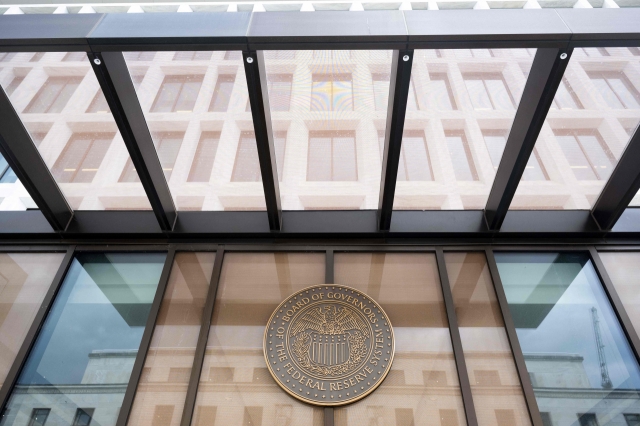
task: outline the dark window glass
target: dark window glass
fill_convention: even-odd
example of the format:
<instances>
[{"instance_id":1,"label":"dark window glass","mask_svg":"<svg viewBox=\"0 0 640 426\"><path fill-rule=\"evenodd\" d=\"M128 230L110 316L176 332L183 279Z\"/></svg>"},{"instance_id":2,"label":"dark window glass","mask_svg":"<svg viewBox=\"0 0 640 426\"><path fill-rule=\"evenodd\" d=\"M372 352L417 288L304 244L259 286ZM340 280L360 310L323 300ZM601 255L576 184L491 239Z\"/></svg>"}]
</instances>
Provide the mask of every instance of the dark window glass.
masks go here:
<instances>
[{"instance_id":1,"label":"dark window glass","mask_svg":"<svg viewBox=\"0 0 640 426\"><path fill-rule=\"evenodd\" d=\"M76 413L72 426L90 426L94 410L93 408L77 408Z\"/></svg>"},{"instance_id":2,"label":"dark window glass","mask_svg":"<svg viewBox=\"0 0 640 426\"><path fill-rule=\"evenodd\" d=\"M179 51L174 54L173 61L207 61L211 59L213 52L209 51Z\"/></svg>"},{"instance_id":3,"label":"dark window glass","mask_svg":"<svg viewBox=\"0 0 640 426\"><path fill-rule=\"evenodd\" d=\"M355 139L355 133L349 131L333 132L318 131L309 133L309 143L307 173L307 181L357 181L357 165Z\"/></svg>"},{"instance_id":4,"label":"dark window glass","mask_svg":"<svg viewBox=\"0 0 640 426\"><path fill-rule=\"evenodd\" d=\"M227 111L231 96L235 80L235 74L222 74L218 76L211 103L208 111L217 112L223 112Z\"/></svg>"},{"instance_id":5,"label":"dark window glass","mask_svg":"<svg viewBox=\"0 0 640 426\"><path fill-rule=\"evenodd\" d=\"M202 132L195 156L193 160L188 180L190 182L209 182L211 175L220 139L220 132Z\"/></svg>"},{"instance_id":6,"label":"dark window glass","mask_svg":"<svg viewBox=\"0 0 640 426\"><path fill-rule=\"evenodd\" d=\"M52 172L56 181L60 183L87 183L92 182L104 159L106 153L115 135L114 133L81 133L72 135L72 136L62 153L52 168Z\"/></svg>"},{"instance_id":7,"label":"dark window glass","mask_svg":"<svg viewBox=\"0 0 640 426\"><path fill-rule=\"evenodd\" d=\"M254 132L242 132L240 137L231 181L236 182L256 182L261 181L261 174L255 136Z\"/></svg>"},{"instance_id":8,"label":"dark window glass","mask_svg":"<svg viewBox=\"0 0 640 426\"><path fill-rule=\"evenodd\" d=\"M445 386L447 385L447 380L446 371L440 370L424 370L423 373L423 381L425 385L430 387Z\"/></svg>"},{"instance_id":9,"label":"dark window glass","mask_svg":"<svg viewBox=\"0 0 640 426\"><path fill-rule=\"evenodd\" d=\"M38 92L23 112L27 113L58 113L62 111L77 88L83 77L49 77L43 86Z\"/></svg>"},{"instance_id":10,"label":"dark window glass","mask_svg":"<svg viewBox=\"0 0 640 426\"><path fill-rule=\"evenodd\" d=\"M596 426L598 418L607 420L606 424L613 424L612 419L622 420L623 412L640 405L640 368L611 306L588 254L567 252L559 253L496 253L497 264L528 371L535 374L536 384L534 391L540 411L548 413L553 426L573 425ZM622 394L625 403L620 404Z\"/></svg>"},{"instance_id":11,"label":"dark window glass","mask_svg":"<svg viewBox=\"0 0 640 426\"><path fill-rule=\"evenodd\" d=\"M203 75L174 75L165 77L151 109L151 112L192 112L202 84L203 79Z\"/></svg>"},{"instance_id":12,"label":"dark window glass","mask_svg":"<svg viewBox=\"0 0 640 426\"><path fill-rule=\"evenodd\" d=\"M541 417L543 426L553 426L553 421L552 423L551 417L549 412L540 412Z\"/></svg>"},{"instance_id":13,"label":"dark window glass","mask_svg":"<svg viewBox=\"0 0 640 426\"><path fill-rule=\"evenodd\" d=\"M25 417L36 408L50 409L49 418L55 424L71 424L74 418L82 425L91 417L92 424L111 426L115 424L156 291L166 255L162 253L79 253L73 260L65 279L15 385L8 402L9 414L5 419L5 425L24 425ZM87 404L95 409L93 413L88 413Z\"/></svg>"},{"instance_id":14,"label":"dark window glass","mask_svg":"<svg viewBox=\"0 0 640 426\"><path fill-rule=\"evenodd\" d=\"M29 426L44 426L49 415L51 409L34 408L31 413L30 421L29 422ZM6 417L6 412L5 415Z\"/></svg>"}]
</instances>

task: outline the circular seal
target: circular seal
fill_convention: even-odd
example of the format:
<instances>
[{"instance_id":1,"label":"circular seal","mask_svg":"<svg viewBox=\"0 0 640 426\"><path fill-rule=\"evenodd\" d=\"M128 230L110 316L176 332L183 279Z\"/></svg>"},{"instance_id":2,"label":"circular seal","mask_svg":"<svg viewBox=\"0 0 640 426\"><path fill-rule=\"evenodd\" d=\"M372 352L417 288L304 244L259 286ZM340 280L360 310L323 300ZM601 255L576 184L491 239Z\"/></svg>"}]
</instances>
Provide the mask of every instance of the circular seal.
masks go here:
<instances>
[{"instance_id":1,"label":"circular seal","mask_svg":"<svg viewBox=\"0 0 640 426\"><path fill-rule=\"evenodd\" d=\"M279 386L295 398L314 405L333 406L348 404L363 398L375 390L388 374L394 357L394 338L392 326L386 313L374 300L356 289L340 285L333 284L309 287L295 293L280 304L271 316L264 333L264 356L270 372Z\"/></svg>"}]
</instances>

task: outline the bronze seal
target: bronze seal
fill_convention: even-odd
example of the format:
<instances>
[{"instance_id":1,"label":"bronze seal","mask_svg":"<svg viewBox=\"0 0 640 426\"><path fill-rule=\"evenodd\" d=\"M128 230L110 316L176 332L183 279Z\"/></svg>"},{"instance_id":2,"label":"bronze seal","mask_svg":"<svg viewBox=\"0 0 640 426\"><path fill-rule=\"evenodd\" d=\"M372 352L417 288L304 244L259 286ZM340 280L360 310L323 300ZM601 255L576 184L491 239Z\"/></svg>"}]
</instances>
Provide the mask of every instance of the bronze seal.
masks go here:
<instances>
[{"instance_id":1,"label":"bronze seal","mask_svg":"<svg viewBox=\"0 0 640 426\"><path fill-rule=\"evenodd\" d=\"M389 372L394 356L394 338L392 326L386 313L374 300L356 289L341 285L331 284L310 287L297 292L281 303L272 314L264 333L264 354L268 368L278 385L295 398L314 405L331 406L343 405L362 399L377 388Z\"/></svg>"}]
</instances>

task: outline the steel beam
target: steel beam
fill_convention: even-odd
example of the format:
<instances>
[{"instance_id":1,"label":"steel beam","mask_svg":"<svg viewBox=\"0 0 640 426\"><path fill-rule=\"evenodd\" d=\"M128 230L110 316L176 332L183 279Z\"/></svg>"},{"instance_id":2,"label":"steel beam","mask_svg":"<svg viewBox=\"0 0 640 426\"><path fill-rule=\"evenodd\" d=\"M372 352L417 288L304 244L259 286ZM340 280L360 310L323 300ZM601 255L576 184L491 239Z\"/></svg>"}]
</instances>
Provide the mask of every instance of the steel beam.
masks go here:
<instances>
[{"instance_id":1,"label":"steel beam","mask_svg":"<svg viewBox=\"0 0 640 426\"><path fill-rule=\"evenodd\" d=\"M539 48L536 53L507 141L485 208L485 218L488 228L492 230L500 229L507 213L545 120L547 114L571 56L572 49L548 48Z\"/></svg>"},{"instance_id":2,"label":"steel beam","mask_svg":"<svg viewBox=\"0 0 640 426\"><path fill-rule=\"evenodd\" d=\"M132 162L139 177L161 229L165 231L172 231L177 218L177 210L175 206L152 138L132 81L129 71L122 52L105 52L101 53L88 53L89 59L128 151Z\"/></svg>"},{"instance_id":3,"label":"steel beam","mask_svg":"<svg viewBox=\"0 0 640 426\"><path fill-rule=\"evenodd\" d=\"M66 230L73 217L73 212L30 136L4 90L0 86L0 150L11 167L55 232Z\"/></svg>"},{"instance_id":4,"label":"steel beam","mask_svg":"<svg viewBox=\"0 0 640 426\"><path fill-rule=\"evenodd\" d=\"M611 230L614 226L640 188L640 168L637 161L640 157L640 132L637 127L616 167L607 181L597 201L592 209L592 214L599 227L603 230Z\"/></svg>"},{"instance_id":5,"label":"steel beam","mask_svg":"<svg viewBox=\"0 0 640 426\"><path fill-rule=\"evenodd\" d=\"M410 86L413 55L413 50L394 50L392 59L389 94L383 153L382 172L379 199L379 230L388 231L391 226L391 219L397 179L408 96Z\"/></svg>"},{"instance_id":6,"label":"steel beam","mask_svg":"<svg viewBox=\"0 0 640 426\"><path fill-rule=\"evenodd\" d=\"M279 184L271 116L270 111L266 71L263 53L262 51L243 51L243 59L254 128L265 198L269 226L272 231L281 231L282 219L282 212L279 189Z\"/></svg>"}]
</instances>

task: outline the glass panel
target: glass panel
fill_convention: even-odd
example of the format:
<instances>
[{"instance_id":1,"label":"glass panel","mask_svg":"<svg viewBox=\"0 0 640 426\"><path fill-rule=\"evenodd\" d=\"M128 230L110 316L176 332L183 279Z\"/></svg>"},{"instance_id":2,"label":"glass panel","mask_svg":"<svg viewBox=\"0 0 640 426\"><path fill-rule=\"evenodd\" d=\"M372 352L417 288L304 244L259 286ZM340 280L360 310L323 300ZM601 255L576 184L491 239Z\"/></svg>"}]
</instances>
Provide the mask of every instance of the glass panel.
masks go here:
<instances>
[{"instance_id":1,"label":"glass panel","mask_svg":"<svg viewBox=\"0 0 640 426\"><path fill-rule=\"evenodd\" d=\"M387 253L336 253L334 258L335 266L335 282L353 287L367 294L381 305L391 320L394 330L396 350L393 364L389 375L376 391L362 400L335 411L336 426L359 425L405 425L424 424L426 418L429 424L462 426L466 424L456 368L435 256L431 254Z\"/></svg>"},{"instance_id":2,"label":"glass panel","mask_svg":"<svg viewBox=\"0 0 640 426\"><path fill-rule=\"evenodd\" d=\"M637 332L640 332L640 292L638 292L638 277L640 277L640 252L600 252L599 255L606 268L606 270L624 306L625 310Z\"/></svg>"},{"instance_id":3,"label":"glass panel","mask_svg":"<svg viewBox=\"0 0 640 426\"><path fill-rule=\"evenodd\" d=\"M224 259L198 391L192 426L218 425L241 425L278 426L285 425L318 426L322 424L322 410L293 399L280 389L267 370L263 353L263 339L265 327L271 314L282 300L296 291L312 285L325 283L325 253L226 253Z\"/></svg>"},{"instance_id":4,"label":"glass panel","mask_svg":"<svg viewBox=\"0 0 640 426\"><path fill-rule=\"evenodd\" d=\"M479 426L509 426L516 425L525 426L531 423L503 321L484 253L445 253L445 259L456 311L461 339Z\"/></svg>"},{"instance_id":5,"label":"glass panel","mask_svg":"<svg viewBox=\"0 0 640 426\"><path fill-rule=\"evenodd\" d=\"M0 353L0 387L4 382L6 377L33 321L40 308L41 304L64 257L64 253L1 253L0 259L0 345L3 349Z\"/></svg>"},{"instance_id":6,"label":"glass panel","mask_svg":"<svg viewBox=\"0 0 640 426\"><path fill-rule=\"evenodd\" d=\"M496 253L496 260L538 405L549 426L580 426L625 424L623 413L640 413L640 369L587 253Z\"/></svg>"},{"instance_id":7,"label":"glass panel","mask_svg":"<svg viewBox=\"0 0 640 426\"><path fill-rule=\"evenodd\" d=\"M3 425L22 425L46 421L51 424L65 424L113 426L116 422L161 273L166 255L162 253L105 253L81 253L76 255L15 386L5 409Z\"/></svg>"},{"instance_id":8,"label":"glass panel","mask_svg":"<svg viewBox=\"0 0 640 426\"><path fill-rule=\"evenodd\" d=\"M413 155L411 161L416 169L427 170L430 177L398 179L394 202L394 210L409 210L441 209L445 210L484 209L504 147L535 53L535 49L450 49L444 50L415 50L412 68L412 83L417 109L408 108L404 125L403 151L407 143L414 145L415 141L407 140L407 132L424 135L426 154Z\"/></svg>"},{"instance_id":9,"label":"glass panel","mask_svg":"<svg viewBox=\"0 0 640 426\"><path fill-rule=\"evenodd\" d=\"M70 205L75 210L151 210L150 204L140 181L119 181L120 173L130 157L87 57L84 52L43 52L34 62L34 53L15 53L9 65L0 70L0 83L5 90L10 89L10 99L47 165ZM10 87L16 77L23 78L19 85ZM9 202L5 199L0 208Z\"/></svg>"},{"instance_id":10,"label":"glass panel","mask_svg":"<svg viewBox=\"0 0 640 426\"><path fill-rule=\"evenodd\" d=\"M377 209L381 175L381 163L376 133L385 131L389 89L389 76L391 72L391 51L265 51L265 63L270 86L270 107L274 133L285 132L286 149L277 159L282 207L286 210L344 210ZM276 93L275 80L277 75L281 85Z\"/></svg>"},{"instance_id":11,"label":"glass panel","mask_svg":"<svg viewBox=\"0 0 640 426\"><path fill-rule=\"evenodd\" d=\"M174 200L178 210L216 211L225 210L266 210L251 113L248 101L248 93L241 52L192 51L188 52L129 52L125 57L131 76L139 79L136 90ZM121 181L128 181L133 166L129 165L121 170Z\"/></svg>"},{"instance_id":12,"label":"glass panel","mask_svg":"<svg viewBox=\"0 0 640 426\"><path fill-rule=\"evenodd\" d=\"M528 180L520 183L510 208L531 210L540 209L591 209L622 154L630 138L630 129L635 129L640 119L640 58L632 55L627 48L608 48L604 49L575 49L535 146L537 161L547 176L544 182ZM631 205L640 205L637 197Z\"/></svg>"},{"instance_id":13,"label":"glass panel","mask_svg":"<svg viewBox=\"0 0 640 426\"><path fill-rule=\"evenodd\" d=\"M212 273L215 253L185 253L176 254L150 346L143 369L143 374L139 382L128 424L153 426L179 424L182 414L202 319L202 315Z\"/></svg>"}]
</instances>

